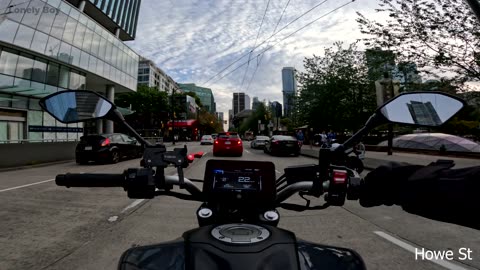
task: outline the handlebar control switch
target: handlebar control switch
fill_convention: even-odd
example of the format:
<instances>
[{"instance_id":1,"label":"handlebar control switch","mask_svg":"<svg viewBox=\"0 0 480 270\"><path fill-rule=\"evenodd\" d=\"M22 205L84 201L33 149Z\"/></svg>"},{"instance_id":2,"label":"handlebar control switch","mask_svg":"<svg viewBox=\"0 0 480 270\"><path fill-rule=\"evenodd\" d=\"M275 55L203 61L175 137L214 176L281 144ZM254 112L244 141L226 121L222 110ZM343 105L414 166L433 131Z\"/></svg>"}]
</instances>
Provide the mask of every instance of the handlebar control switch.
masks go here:
<instances>
[{"instance_id":1,"label":"handlebar control switch","mask_svg":"<svg viewBox=\"0 0 480 270\"><path fill-rule=\"evenodd\" d=\"M204 218L209 218L211 217L213 213L211 209L207 208L201 208L198 212L198 217L202 218L206 219Z\"/></svg>"},{"instance_id":2,"label":"handlebar control switch","mask_svg":"<svg viewBox=\"0 0 480 270\"><path fill-rule=\"evenodd\" d=\"M149 168L139 168L141 169L133 168L129 168L126 172L126 182L125 189L129 198L136 199L150 199L154 198L155 194L155 182L153 176L153 170Z\"/></svg>"}]
</instances>

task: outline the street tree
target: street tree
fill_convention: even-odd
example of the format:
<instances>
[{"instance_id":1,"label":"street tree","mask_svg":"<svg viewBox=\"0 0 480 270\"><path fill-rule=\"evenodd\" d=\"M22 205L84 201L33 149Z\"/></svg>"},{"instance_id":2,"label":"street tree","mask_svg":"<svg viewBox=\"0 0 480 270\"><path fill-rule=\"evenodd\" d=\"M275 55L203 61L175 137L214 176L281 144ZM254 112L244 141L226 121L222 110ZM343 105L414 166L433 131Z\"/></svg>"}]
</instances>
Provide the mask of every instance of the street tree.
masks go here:
<instances>
[{"instance_id":1,"label":"street tree","mask_svg":"<svg viewBox=\"0 0 480 270\"><path fill-rule=\"evenodd\" d=\"M338 131L351 130L357 129L368 117L374 111L376 104L374 83L368 79L368 71L365 54L357 50L355 42L344 48L342 43L335 43L333 47L326 48L323 56L316 56L304 58L304 65L305 71L298 74L298 79L300 86L300 93L298 99L298 107L300 124L308 124L310 127L318 129L333 129Z\"/></svg>"},{"instance_id":2,"label":"street tree","mask_svg":"<svg viewBox=\"0 0 480 270\"><path fill-rule=\"evenodd\" d=\"M139 85L136 92L122 93L115 96L115 103L121 107L130 107L136 113L126 116L126 118L132 125L135 129L161 129L162 122L165 124L168 119L169 105L167 93L158 91L156 88L143 85Z\"/></svg>"},{"instance_id":3,"label":"street tree","mask_svg":"<svg viewBox=\"0 0 480 270\"><path fill-rule=\"evenodd\" d=\"M391 50L395 53L398 61L414 62L424 74L434 77L449 77L454 84L461 85L468 81L480 81L480 25L465 0L427 0L423 1L411 0L379 0L380 9L375 10L382 14L388 15L389 19L385 22L380 22L369 18L358 12L358 21L362 33L370 36L364 39L366 45L370 47Z\"/></svg>"}]
</instances>

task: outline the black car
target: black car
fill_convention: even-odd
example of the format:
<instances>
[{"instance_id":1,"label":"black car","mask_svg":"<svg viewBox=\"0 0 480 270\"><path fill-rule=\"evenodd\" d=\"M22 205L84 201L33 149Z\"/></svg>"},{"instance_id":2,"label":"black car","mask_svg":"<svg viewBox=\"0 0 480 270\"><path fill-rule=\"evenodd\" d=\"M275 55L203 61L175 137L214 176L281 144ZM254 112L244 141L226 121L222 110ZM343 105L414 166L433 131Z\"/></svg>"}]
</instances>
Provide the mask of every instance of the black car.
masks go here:
<instances>
[{"instance_id":1,"label":"black car","mask_svg":"<svg viewBox=\"0 0 480 270\"><path fill-rule=\"evenodd\" d=\"M76 148L76 162L80 164L85 164L91 161L116 163L124 158L135 158L140 157L143 153L143 148L139 142L134 138L124 134L116 133L111 134L102 134L82 136Z\"/></svg>"},{"instance_id":2,"label":"black car","mask_svg":"<svg viewBox=\"0 0 480 270\"><path fill-rule=\"evenodd\" d=\"M292 155L298 156L300 153L300 142L295 138L291 136L281 135L275 135L270 138L270 140L266 141L264 148L264 152L273 155L283 155L281 154L289 155L294 154Z\"/></svg>"}]
</instances>

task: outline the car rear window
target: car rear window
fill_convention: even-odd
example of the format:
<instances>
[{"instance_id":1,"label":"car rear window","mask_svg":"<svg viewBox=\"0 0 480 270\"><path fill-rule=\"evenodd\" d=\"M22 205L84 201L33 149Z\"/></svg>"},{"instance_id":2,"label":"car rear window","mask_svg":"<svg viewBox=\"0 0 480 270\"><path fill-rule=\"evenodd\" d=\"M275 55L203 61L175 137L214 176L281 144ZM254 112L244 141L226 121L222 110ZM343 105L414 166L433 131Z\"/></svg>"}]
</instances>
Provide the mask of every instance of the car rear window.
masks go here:
<instances>
[{"instance_id":1,"label":"car rear window","mask_svg":"<svg viewBox=\"0 0 480 270\"><path fill-rule=\"evenodd\" d=\"M227 139L235 139L239 138L238 133L219 133L218 136L218 138Z\"/></svg>"},{"instance_id":2,"label":"car rear window","mask_svg":"<svg viewBox=\"0 0 480 270\"><path fill-rule=\"evenodd\" d=\"M257 135L256 140L268 140L270 139L266 136L258 136Z\"/></svg>"},{"instance_id":3,"label":"car rear window","mask_svg":"<svg viewBox=\"0 0 480 270\"><path fill-rule=\"evenodd\" d=\"M205 135L201 137L204 139L209 139L213 137L210 135Z\"/></svg>"},{"instance_id":4,"label":"car rear window","mask_svg":"<svg viewBox=\"0 0 480 270\"><path fill-rule=\"evenodd\" d=\"M105 138L104 136L98 135L86 135L88 136L83 136L79 139L83 142L86 142L91 144L93 143L97 143L104 140Z\"/></svg>"},{"instance_id":5,"label":"car rear window","mask_svg":"<svg viewBox=\"0 0 480 270\"><path fill-rule=\"evenodd\" d=\"M297 140L296 138L292 136L278 135L273 137L275 138L273 139L278 140Z\"/></svg>"}]
</instances>

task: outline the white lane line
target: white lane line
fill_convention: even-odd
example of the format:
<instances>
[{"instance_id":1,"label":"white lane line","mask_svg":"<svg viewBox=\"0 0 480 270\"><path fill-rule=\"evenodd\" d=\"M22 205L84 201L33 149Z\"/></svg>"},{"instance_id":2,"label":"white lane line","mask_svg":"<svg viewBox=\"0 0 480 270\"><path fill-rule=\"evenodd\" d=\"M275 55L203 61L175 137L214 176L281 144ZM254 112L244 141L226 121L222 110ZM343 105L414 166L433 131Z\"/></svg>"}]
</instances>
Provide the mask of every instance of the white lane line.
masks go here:
<instances>
[{"instance_id":1,"label":"white lane line","mask_svg":"<svg viewBox=\"0 0 480 270\"><path fill-rule=\"evenodd\" d=\"M283 173L277 170L274 170L278 173L280 174Z\"/></svg>"},{"instance_id":2,"label":"white lane line","mask_svg":"<svg viewBox=\"0 0 480 270\"><path fill-rule=\"evenodd\" d=\"M251 153L251 152L245 149L245 150L247 153Z\"/></svg>"},{"instance_id":3,"label":"white lane line","mask_svg":"<svg viewBox=\"0 0 480 270\"><path fill-rule=\"evenodd\" d=\"M18 189L31 186L40 184L56 180L54 179L49 179L47 180L46 180L34 183L23 185L15 187L4 189L0 190L0 192L2 192Z\"/></svg>"},{"instance_id":4,"label":"white lane line","mask_svg":"<svg viewBox=\"0 0 480 270\"><path fill-rule=\"evenodd\" d=\"M130 209L135 207L139 204L145 200L143 199L138 199L136 200L122 210L121 213L123 213Z\"/></svg>"},{"instance_id":5,"label":"white lane line","mask_svg":"<svg viewBox=\"0 0 480 270\"><path fill-rule=\"evenodd\" d=\"M417 248L394 237L381 231L374 231L374 233L383 238L405 249L406 250L411 252L415 254L418 248ZM467 268L465 268L456 264L452 263L451 262L439 259L433 259L431 260L427 260L433 263L437 264L445 268L452 270L467 270ZM427 250L426 248L425 251Z\"/></svg>"}]
</instances>

